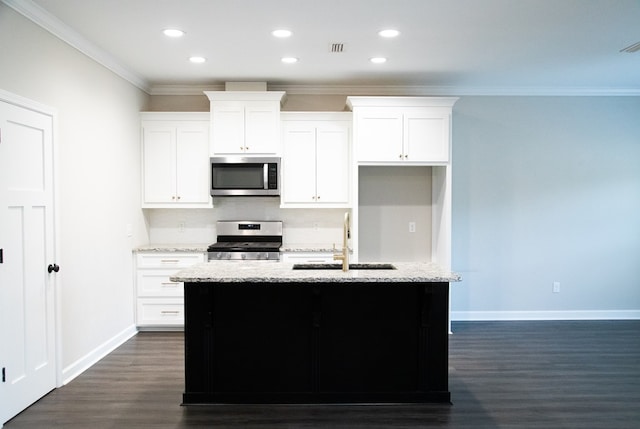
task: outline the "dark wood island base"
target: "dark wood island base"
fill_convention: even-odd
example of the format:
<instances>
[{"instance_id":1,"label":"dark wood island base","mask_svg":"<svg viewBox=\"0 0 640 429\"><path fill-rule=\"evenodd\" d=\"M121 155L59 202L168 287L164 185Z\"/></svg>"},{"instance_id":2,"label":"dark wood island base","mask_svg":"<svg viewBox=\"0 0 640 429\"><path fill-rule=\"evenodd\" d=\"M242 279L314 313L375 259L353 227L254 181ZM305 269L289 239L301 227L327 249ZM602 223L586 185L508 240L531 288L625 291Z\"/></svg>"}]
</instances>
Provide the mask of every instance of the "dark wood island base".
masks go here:
<instances>
[{"instance_id":1,"label":"dark wood island base","mask_svg":"<svg viewBox=\"0 0 640 429\"><path fill-rule=\"evenodd\" d=\"M449 282L361 282L353 281L348 283L324 282L284 282L280 283L248 282L185 282L185 390L182 404L263 403L370 403L451 402L448 387L448 312Z\"/></svg>"}]
</instances>

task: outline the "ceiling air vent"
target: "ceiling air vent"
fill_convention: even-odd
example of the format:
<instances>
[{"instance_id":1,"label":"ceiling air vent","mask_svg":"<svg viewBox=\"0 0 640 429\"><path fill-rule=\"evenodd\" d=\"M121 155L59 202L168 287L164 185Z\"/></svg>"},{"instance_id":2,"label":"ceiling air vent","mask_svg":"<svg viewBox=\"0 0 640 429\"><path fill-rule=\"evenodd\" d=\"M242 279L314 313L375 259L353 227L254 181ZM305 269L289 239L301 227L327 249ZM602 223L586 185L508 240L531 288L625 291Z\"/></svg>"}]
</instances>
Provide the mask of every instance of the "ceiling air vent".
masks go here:
<instances>
[{"instance_id":1,"label":"ceiling air vent","mask_svg":"<svg viewBox=\"0 0 640 429\"><path fill-rule=\"evenodd\" d=\"M625 48L620 50L620 52L634 53L640 51L640 42L635 43Z\"/></svg>"},{"instance_id":2,"label":"ceiling air vent","mask_svg":"<svg viewBox=\"0 0 640 429\"><path fill-rule=\"evenodd\" d=\"M329 51L332 53L340 53L344 51L344 44L342 43L331 43L329 47Z\"/></svg>"}]
</instances>

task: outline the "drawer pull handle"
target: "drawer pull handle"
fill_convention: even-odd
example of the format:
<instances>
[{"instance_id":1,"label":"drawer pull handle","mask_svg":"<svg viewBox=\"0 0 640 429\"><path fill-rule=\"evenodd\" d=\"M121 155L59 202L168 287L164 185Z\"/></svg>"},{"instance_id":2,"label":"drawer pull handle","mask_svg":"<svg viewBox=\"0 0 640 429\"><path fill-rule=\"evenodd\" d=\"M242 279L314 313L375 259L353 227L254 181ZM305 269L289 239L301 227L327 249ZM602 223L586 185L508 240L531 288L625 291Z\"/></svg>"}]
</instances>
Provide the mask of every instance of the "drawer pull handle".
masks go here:
<instances>
[{"instance_id":1,"label":"drawer pull handle","mask_svg":"<svg viewBox=\"0 0 640 429\"><path fill-rule=\"evenodd\" d=\"M181 313L177 310L165 310L161 311L161 314L165 314L170 315L177 314Z\"/></svg>"},{"instance_id":2,"label":"drawer pull handle","mask_svg":"<svg viewBox=\"0 0 640 429\"><path fill-rule=\"evenodd\" d=\"M171 282L164 282L160 284L164 287L175 287L179 285L181 283Z\"/></svg>"},{"instance_id":3,"label":"drawer pull handle","mask_svg":"<svg viewBox=\"0 0 640 429\"><path fill-rule=\"evenodd\" d=\"M161 263L177 263L180 261L177 259L163 259L162 258Z\"/></svg>"}]
</instances>

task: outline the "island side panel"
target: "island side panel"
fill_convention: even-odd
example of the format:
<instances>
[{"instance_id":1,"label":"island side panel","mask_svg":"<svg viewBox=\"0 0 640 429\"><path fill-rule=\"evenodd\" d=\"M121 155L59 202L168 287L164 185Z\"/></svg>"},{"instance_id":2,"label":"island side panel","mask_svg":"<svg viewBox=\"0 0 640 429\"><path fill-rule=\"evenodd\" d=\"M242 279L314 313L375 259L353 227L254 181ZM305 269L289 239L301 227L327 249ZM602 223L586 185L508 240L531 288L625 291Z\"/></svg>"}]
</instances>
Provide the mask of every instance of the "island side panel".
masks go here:
<instances>
[{"instance_id":1,"label":"island side panel","mask_svg":"<svg viewBox=\"0 0 640 429\"><path fill-rule=\"evenodd\" d=\"M420 354L420 374L419 378L421 382L420 389L424 391L439 392L443 393L442 397L449 401L451 396L448 391L449 329L449 283L443 282L436 282L432 283L423 283L421 287L422 299L421 298L420 344L422 348Z\"/></svg>"},{"instance_id":2,"label":"island side panel","mask_svg":"<svg viewBox=\"0 0 640 429\"><path fill-rule=\"evenodd\" d=\"M449 402L448 381L448 333L447 329L448 283L370 283L276 283L185 283L185 389L183 404L212 403L280 402L284 403L309 402Z\"/></svg>"}]
</instances>

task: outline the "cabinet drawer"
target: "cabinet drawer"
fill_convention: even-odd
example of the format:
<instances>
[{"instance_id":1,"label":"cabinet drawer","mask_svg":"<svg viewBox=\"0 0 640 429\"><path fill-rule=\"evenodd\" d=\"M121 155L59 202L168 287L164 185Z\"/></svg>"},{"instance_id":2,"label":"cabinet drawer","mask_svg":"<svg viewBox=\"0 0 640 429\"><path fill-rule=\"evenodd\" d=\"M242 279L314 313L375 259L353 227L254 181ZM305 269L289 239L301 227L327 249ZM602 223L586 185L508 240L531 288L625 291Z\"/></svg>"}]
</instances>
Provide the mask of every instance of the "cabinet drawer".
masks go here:
<instances>
[{"instance_id":1,"label":"cabinet drawer","mask_svg":"<svg viewBox=\"0 0 640 429\"><path fill-rule=\"evenodd\" d=\"M171 299L158 299L149 298L145 299L138 299L137 304L137 326L184 326L184 308L183 299L179 298Z\"/></svg>"},{"instance_id":2,"label":"cabinet drawer","mask_svg":"<svg viewBox=\"0 0 640 429\"><path fill-rule=\"evenodd\" d=\"M169 279L171 275L175 273L175 270L162 270L157 269L153 270L139 270L137 273L136 286L137 284L137 297L183 297L183 283L179 282L173 282Z\"/></svg>"},{"instance_id":3,"label":"cabinet drawer","mask_svg":"<svg viewBox=\"0 0 640 429\"><path fill-rule=\"evenodd\" d=\"M325 252L295 252L293 253L284 253L282 256L282 262L291 263L302 263L306 264L311 263L334 263L333 254Z\"/></svg>"},{"instance_id":4,"label":"cabinet drawer","mask_svg":"<svg viewBox=\"0 0 640 429\"><path fill-rule=\"evenodd\" d=\"M190 266L197 263L204 262L205 258L204 253L139 253L137 256L137 268L182 268Z\"/></svg>"}]
</instances>

